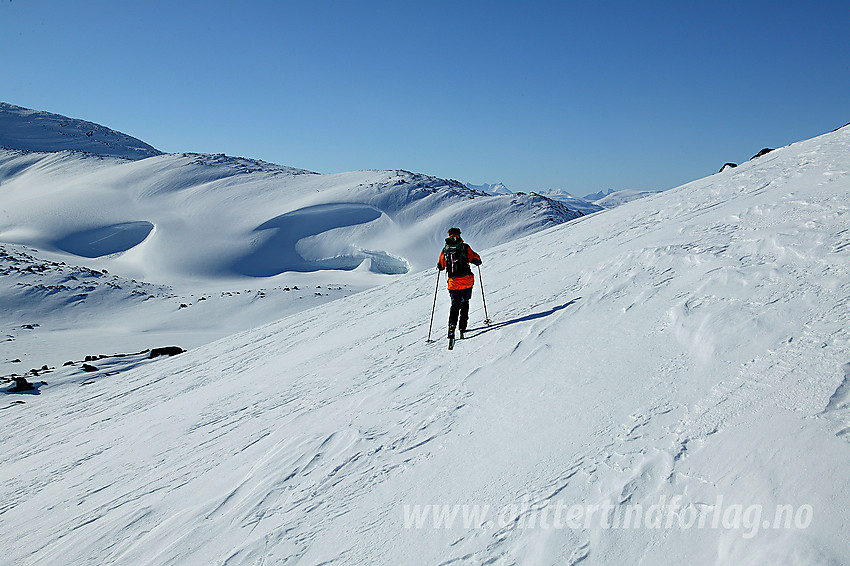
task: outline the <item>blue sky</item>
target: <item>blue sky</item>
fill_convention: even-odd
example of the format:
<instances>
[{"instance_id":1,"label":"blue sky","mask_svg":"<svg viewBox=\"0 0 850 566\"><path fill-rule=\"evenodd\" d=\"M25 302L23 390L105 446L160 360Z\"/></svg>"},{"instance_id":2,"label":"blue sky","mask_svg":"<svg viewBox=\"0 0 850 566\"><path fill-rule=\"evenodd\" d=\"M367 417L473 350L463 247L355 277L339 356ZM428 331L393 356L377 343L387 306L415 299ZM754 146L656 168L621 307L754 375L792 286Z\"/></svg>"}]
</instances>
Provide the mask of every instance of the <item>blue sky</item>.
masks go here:
<instances>
[{"instance_id":1,"label":"blue sky","mask_svg":"<svg viewBox=\"0 0 850 566\"><path fill-rule=\"evenodd\" d=\"M0 0L0 101L93 121L133 135L166 152L228 153L328 173L362 169L403 169L476 183L503 182L514 191L561 188L580 195L606 188L665 189L716 172L725 161L744 162L765 146L776 147L824 133L850 122L850 2L609 2L391 1L165 2Z\"/></svg>"}]
</instances>

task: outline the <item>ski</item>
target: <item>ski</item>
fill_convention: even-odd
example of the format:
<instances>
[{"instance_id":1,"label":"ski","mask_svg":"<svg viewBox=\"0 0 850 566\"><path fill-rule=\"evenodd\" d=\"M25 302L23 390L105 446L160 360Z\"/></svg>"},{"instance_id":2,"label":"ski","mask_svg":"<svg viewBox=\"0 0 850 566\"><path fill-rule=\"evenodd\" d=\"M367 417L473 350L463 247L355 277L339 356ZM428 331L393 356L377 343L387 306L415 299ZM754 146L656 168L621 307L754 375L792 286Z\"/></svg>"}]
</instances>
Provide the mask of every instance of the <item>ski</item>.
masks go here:
<instances>
[{"instance_id":1,"label":"ski","mask_svg":"<svg viewBox=\"0 0 850 566\"><path fill-rule=\"evenodd\" d=\"M454 328L450 328L448 334L448 349L451 350L453 349L455 342L455 335Z\"/></svg>"}]
</instances>

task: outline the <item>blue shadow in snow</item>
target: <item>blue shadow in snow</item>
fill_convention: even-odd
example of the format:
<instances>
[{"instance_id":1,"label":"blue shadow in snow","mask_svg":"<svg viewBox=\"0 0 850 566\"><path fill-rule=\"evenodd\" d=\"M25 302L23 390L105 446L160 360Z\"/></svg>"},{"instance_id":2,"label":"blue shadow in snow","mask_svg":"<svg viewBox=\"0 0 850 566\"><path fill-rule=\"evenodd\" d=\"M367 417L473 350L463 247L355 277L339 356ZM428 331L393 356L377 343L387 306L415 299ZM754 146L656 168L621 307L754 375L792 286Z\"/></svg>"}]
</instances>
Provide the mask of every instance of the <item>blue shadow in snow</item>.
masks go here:
<instances>
[{"instance_id":1,"label":"blue shadow in snow","mask_svg":"<svg viewBox=\"0 0 850 566\"><path fill-rule=\"evenodd\" d=\"M40 395L39 389L44 385L46 385L46 383L38 381L40 382L29 382L32 387L28 389L15 389L14 385L10 387L4 389L3 392L9 395Z\"/></svg>"},{"instance_id":2,"label":"blue shadow in snow","mask_svg":"<svg viewBox=\"0 0 850 566\"><path fill-rule=\"evenodd\" d=\"M134 221L121 223L89 229L72 233L67 235L53 243L59 249L75 255L90 258L96 258L126 251L140 244L147 238L154 228L152 223L145 221Z\"/></svg>"},{"instance_id":3,"label":"blue shadow in snow","mask_svg":"<svg viewBox=\"0 0 850 566\"><path fill-rule=\"evenodd\" d=\"M477 336L481 334L515 324L528 322L547 317L572 305L582 298L578 297L563 304L554 307L544 312L535 313L518 318L482 327L473 328L469 330L469 337Z\"/></svg>"},{"instance_id":4,"label":"blue shadow in snow","mask_svg":"<svg viewBox=\"0 0 850 566\"><path fill-rule=\"evenodd\" d=\"M364 252L356 254L344 254L331 258L314 261L305 260L295 249L300 240L335 229L369 223L383 216L380 210L372 206L354 203L338 203L310 206L272 218L256 228L254 232L262 235L260 244L248 254L236 260L231 269L240 274L255 277L265 277L277 275L286 271L307 272L330 269L352 270L359 266L364 259L372 257L374 271L391 274L407 273L407 263L384 252Z\"/></svg>"}]
</instances>

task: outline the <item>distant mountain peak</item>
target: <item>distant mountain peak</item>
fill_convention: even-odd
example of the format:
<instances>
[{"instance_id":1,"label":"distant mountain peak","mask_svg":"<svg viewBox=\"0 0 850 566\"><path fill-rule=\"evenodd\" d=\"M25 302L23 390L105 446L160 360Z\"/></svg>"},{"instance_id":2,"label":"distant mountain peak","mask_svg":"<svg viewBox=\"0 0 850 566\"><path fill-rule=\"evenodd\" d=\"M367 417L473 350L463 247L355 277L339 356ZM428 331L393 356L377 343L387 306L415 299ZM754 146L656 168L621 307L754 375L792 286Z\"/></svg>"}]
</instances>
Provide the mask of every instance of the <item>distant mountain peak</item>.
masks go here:
<instances>
[{"instance_id":1,"label":"distant mountain peak","mask_svg":"<svg viewBox=\"0 0 850 566\"><path fill-rule=\"evenodd\" d=\"M615 192L612 188L607 190L601 190L597 192L590 194L584 196L583 199L594 202L599 200Z\"/></svg>"}]
</instances>

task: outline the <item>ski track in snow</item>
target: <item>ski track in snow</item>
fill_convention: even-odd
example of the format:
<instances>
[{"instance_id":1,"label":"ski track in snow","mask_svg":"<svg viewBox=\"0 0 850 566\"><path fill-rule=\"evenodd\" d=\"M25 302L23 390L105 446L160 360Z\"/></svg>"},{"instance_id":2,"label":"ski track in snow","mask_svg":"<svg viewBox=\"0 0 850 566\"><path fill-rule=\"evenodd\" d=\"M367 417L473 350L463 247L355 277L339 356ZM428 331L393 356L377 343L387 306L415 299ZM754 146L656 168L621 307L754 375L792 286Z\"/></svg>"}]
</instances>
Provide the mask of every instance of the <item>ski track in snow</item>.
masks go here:
<instances>
[{"instance_id":1,"label":"ski track in snow","mask_svg":"<svg viewBox=\"0 0 850 566\"><path fill-rule=\"evenodd\" d=\"M850 128L785 148L736 169L482 253L488 305L494 325L482 327L479 288L475 292L472 335L448 354L443 339L426 345L424 323L431 305L434 272L416 274L162 361L125 360L127 371L98 378L97 387L81 386L76 367L57 370L50 379L58 383L31 401L0 413L13 435L3 440L2 522L33 527L0 532L0 542L14 563L263 563L688 564L839 564L850 552L844 532L848 488L839 477L850 462L850 335L848 325L850 223L847 162ZM817 514L810 531L766 531L749 540L739 530L561 529L523 528L519 525L558 503L613 504L612 513L674 495L701 508L712 506L718 493L737 504L812 504ZM404 529L402 504L483 503L497 508L526 499L528 504L509 525L500 528ZM448 300L441 285L435 326L441 336Z\"/></svg>"}]
</instances>

